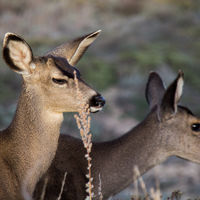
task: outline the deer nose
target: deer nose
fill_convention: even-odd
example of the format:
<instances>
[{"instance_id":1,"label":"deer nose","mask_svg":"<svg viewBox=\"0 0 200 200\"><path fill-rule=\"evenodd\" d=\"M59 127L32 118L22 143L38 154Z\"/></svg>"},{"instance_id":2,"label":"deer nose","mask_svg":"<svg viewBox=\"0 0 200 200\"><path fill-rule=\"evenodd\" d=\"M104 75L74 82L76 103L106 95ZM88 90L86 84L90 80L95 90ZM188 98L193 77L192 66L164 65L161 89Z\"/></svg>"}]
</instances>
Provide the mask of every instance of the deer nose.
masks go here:
<instances>
[{"instance_id":1,"label":"deer nose","mask_svg":"<svg viewBox=\"0 0 200 200\"><path fill-rule=\"evenodd\" d=\"M93 96L90 101L90 107L99 107L100 108L104 106L106 101L105 100L103 96L102 98L102 96L98 94L98 95Z\"/></svg>"}]
</instances>

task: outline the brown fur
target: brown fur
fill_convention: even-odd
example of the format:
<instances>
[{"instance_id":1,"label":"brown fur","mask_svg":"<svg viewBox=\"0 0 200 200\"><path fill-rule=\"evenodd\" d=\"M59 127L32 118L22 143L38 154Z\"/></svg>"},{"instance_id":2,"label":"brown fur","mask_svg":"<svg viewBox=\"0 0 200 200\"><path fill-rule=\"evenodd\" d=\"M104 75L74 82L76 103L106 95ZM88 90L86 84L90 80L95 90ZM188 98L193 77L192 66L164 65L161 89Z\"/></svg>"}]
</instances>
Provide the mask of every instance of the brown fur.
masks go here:
<instances>
[{"instance_id":1,"label":"brown fur","mask_svg":"<svg viewBox=\"0 0 200 200\"><path fill-rule=\"evenodd\" d=\"M183 107L178 107L177 103L180 98L177 94L181 94L182 88L181 84L183 77L182 72L168 89L165 91L162 81L156 73L151 73L147 86L146 95L148 101L150 105L151 111L141 123L123 136L115 140L101 143L94 143L92 149L92 175L94 179L94 190L96 197L93 199L99 199L98 195L99 175L100 174L102 185L102 194L105 199L119 192L130 184L133 180L133 166L137 165L142 175L151 168L167 159L170 156L174 155L195 162L200 163L199 153L200 149L199 138L197 137L200 133L192 131L191 126L194 123L200 123L200 118L195 117L189 110ZM47 174L49 181L47 187L45 199L52 200L58 196L65 171L67 174L66 183L65 185L62 200L84 200L86 196L85 187L87 180L85 176L87 172L87 163L84 157L85 152L81 140L65 135L61 135L57 151L56 156ZM39 199L44 178L36 187L35 198ZM173 97L178 96L178 99Z\"/></svg>"},{"instance_id":2,"label":"brown fur","mask_svg":"<svg viewBox=\"0 0 200 200\"><path fill-rule=\"evenodd\" d=\"M76 99L76 89L74 79L67 76L63 71L73 76L73 72L78 70L73 67L67 62L66 58L62 58L53 56L49 53L47 56L35 58L32 53L30 46L20 37L11 33L7 33L4 40L3 55L5 60L11 69L18 73L22 74L23 82L21 93L14 118L8 128L0 132L0 199L12 200L17 199L23 199L27 194L32 195L35 186L40 177L45 173L54 157L57 147L61 124L63 120L63 112L79 111L81 103L89 103L91 98L99 94L91 88L77 75L80 91L83 91L83 99ZM66 83L61 85L54 82L52 78L66 80ZM79 39L79 44L83 41ZM74 51L78 49L70 49ZM84 52L76 52L82 54ZM88 46L93 42L91 41Z\"/></svg>"}]
</instances>

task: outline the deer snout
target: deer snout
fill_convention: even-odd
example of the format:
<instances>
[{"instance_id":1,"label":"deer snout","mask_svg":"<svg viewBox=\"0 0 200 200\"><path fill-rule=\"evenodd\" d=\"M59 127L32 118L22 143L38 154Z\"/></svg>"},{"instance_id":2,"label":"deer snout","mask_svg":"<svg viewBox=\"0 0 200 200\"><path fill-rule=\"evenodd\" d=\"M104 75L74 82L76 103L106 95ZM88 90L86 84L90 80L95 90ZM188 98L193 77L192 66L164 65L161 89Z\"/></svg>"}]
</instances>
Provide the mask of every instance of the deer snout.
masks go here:
<instances>
[{"instance_id":1,"label":"deer snout","mask_svg":"<svg viewBox=\"0 0 200 200\"><path fill-rule=\"evenodd\" d=\"M106 101L105 101L104 97L99 94L94 96L90 99L89 105L90 107L90 111L94 113L95 112L96 112L100 111L105 104Z\"/></svg>"}]
</instances>

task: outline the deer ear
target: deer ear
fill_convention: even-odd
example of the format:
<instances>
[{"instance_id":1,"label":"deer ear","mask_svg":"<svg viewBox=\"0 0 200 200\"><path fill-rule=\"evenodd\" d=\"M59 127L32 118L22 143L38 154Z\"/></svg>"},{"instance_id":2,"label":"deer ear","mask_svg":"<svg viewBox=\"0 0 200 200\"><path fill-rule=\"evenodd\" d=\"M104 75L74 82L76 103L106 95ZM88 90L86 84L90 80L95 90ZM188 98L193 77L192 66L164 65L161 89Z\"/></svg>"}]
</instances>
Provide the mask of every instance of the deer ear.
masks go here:
<instances>
[{"instance_id":1,"label":"deer ear","mask_svg":"<svg viewBox=\"0 0 200 200\"><path fill-rule=\"evenodd\" d=\"M177 111L177 105L181 97L183 88L184 81L183 79L183 75L184 75L182 71L180 71L177 77L174 81L168 88L166 91L162 100L161 108L163 113L167 112L171 114L172 113L176 113Z\"/></svg>"},{"instance_id":2,"label":"deer ear","mask_svg":"<svg viewBox=\"0 0 200 200\"><path fill-rule=\"evenodd\" d=\"M32 51L29 45L20 37L12 33L6 33L4 38L3 45L3 57L5 61L9 66L14 71L23 75L27 75L30 74L30 65L33 59L33 56Z\"/></svg>"},{"instance_id":3,"label":"deer ear","mask_svg":"<svg viewBox=\"0 0 200 200\"><path fill-rule=\"evenodd\" d=\"M90 34L83 36L72 41L59 46L51 51L47 53L47 55L51 55L59 57L63 57L67 59L69 63L69 64L73 66L77 64L77 63L90 45L91 45L98 36L100 34L101 30L98 30L98 31L90 33Z\"/></svg>"},{"instance_id":4,"label":"deer ear","mask_svg":"<svg viewBox=\"0 0 200 200\"><path fill-rule=\"evenodd\" d=\"M151 72L149 76L148 81L146 87L145 96L150 108L151 109L157 105L160 105L165 91L165 88L162 80L160 76L155 72Z\"/></svg>"}]
</instances>

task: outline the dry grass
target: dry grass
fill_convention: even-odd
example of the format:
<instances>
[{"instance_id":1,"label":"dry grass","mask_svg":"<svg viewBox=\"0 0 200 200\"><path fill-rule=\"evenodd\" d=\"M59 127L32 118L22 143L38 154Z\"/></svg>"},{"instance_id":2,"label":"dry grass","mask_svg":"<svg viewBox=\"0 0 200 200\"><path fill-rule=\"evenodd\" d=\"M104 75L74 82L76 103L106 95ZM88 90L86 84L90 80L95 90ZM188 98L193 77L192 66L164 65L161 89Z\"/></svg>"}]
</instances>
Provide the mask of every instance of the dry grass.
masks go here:
<instances>
[{"instance_id":1,"label":"dry grass","mask_svg":"<svg viewBox=\"0 0 200 200\"><path fill-rule=\"evenodd\" d=\"M80 133L84 146L86 150L85 158L87 159L88 163L88 174L85 176L88 178L88 182L86 185L86 191L88 194L87 198L86 199L92 200L93 195L92 190L93 186L92 182L93 180L91 170L91 165L92 167L91 161L92 159L90 155L92 146L92 140L91 142L92 135L90 132L90 124L91 120L89 106L88 104L82 104L78 114L74 115L77 125L79 129ZM78 99L83 99L83 96L80 90L79 91L78 80L76 74L76 72L74 72L74 78L76 86L77 96Z\"/></svg>"},{"instance_id":2,"label":"dry grass","mask_svg":"<svg viewBox=\"0 0 200 200\"><path fill-rule=\"evenodd\" d=\"M45 177L44 182L43 189L42 187L42 192L40 198L40 200L44 200L45 194L46 194L46 190L48 182L48 177Z\"/></svg>"},{"instance_id":3,"label":"dry grass","mask_svg":"<svg viewBox=\"0 0 200 200\"><path fill-rule=\"evenodd\" d=\"M147 200L160 200L162 199L162 195L159 187L159 185L158 183L156 189L152 188L150 190L150 195L147 191L147 189L144 181L143 180L143 179L137 166L134 166L133 173L133 178L135 190L135 194L133 196L132 194L131 200L142 200L140 199ZM140 187L142 191L142 195L139 194L139 187ZM140 197L143 196L143 198Z\"/></svg>"},{"instance_id":4,"label":"dry grass","mask_svg":"<svg viewBox=\"0 0 200 200\"><path fill-rule=\"evenodd\" d=\"M60 200L62 195L65 183L67 174L67 172L65 172L62 183L60 192L58 197L57 200Z\"/></svg>"},{"instance_id":5,"label":"dry grass","mask_svg":"<svg viewBox=\"0 0 200 200\"><path fill-rule=\"evenodd\" d=\"M164 199L160 190L160 187L158 181L156 184L156 188L150 188L149 193L148 193L145 182L144 182L139 170L137 166L134 166L133 172L134 188L135 188L134 195L132 195L131 200L160 200ZM170 197L167 198L167 200L181 200L182 194L179 190L172 192ZM139 188L141 188L142 193L139 193Z\"/></svg>"},{"instance_id":6,"label":"dry grass","mask_svg":"<svg viewBox=\"0 0 200 200\"><path fill-rule=\"evenodd\" d=\"M101 176L99 173L99 181L98 192L99 200L103 200L102 187Z\"/></svg>"}]
</instances>

